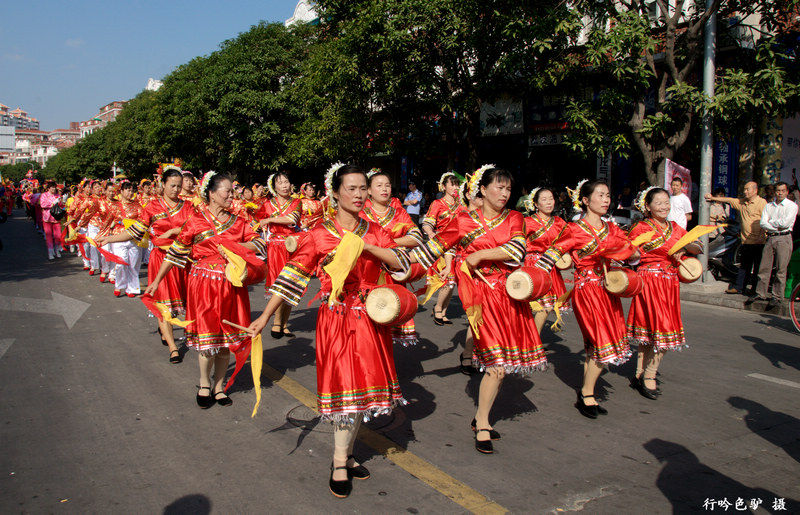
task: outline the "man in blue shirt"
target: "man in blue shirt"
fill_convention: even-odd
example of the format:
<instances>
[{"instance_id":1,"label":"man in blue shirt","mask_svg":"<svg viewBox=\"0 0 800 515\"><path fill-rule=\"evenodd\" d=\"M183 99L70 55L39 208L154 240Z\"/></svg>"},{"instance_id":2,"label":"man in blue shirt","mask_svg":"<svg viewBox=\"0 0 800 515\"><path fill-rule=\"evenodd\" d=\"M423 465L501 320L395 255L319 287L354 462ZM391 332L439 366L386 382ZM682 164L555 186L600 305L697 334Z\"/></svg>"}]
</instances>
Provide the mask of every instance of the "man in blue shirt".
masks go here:
<instances>
[{"instance_id":1,"label":"man in blue shirt","mask_svg":"<svg viewBox=\"0 0 800 515\"><path fill-rule=\"evenodd\" d=\"M409 191L404 200L403 205L415 224L419 226L420 209L423 196L421 192L417 188L415 183L410 181L409 184Z\"/></svg>"}]
</instances>

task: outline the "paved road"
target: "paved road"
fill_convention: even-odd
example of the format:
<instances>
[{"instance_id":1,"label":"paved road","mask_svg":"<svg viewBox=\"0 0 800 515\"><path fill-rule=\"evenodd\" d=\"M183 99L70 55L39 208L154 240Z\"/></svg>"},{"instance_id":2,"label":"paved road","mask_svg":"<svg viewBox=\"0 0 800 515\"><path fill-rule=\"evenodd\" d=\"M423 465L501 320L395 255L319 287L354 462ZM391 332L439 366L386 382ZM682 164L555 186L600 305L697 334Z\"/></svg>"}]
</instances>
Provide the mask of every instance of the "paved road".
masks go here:
<instances>
[{"instance_id":1,"label":"paved road","mask_svg":"<svg viewBox=\"0 0 800 515\"><path fill-rule=\"evenodd\" d=\"M582 346L578 327L570 314L564 332L542 336L553 351L549 370L526 379L511 378L504 385L491 418L503 437L492 456L477 454L468 425L474 412L479 376L467 378L456 367L466 325L463 317L452 326L435 327L425 307L416 318L422 338L419 347L395 349L398 372L409 406L369 425L356 449L374 476L355 485L352 497L338 501L327 490L332 441L330 427L319 422L304 404L315 389L313 309L296 309L290 320L297 339L265 340L262 406L256 418L249 418L255 398L248 365L233 387L234 406L201 411L194 403L198 373L195 355L189 352L184 363L172 366L139 299L113 298L112 288L85 274L75 256L48 263L44 246L27 221L18 216L0 227L4 249L0 254L0 392L0 513L290 513L369 512L449 513L510 511L516 513L642 513L704 512L705 500L727 501L762 499L759 513L772 512L774 499L784 499L788 512L800 512L800 421L800 348L800 339L786 319L689 303L683 305L690 350L668 355L661 368L663 396L657 401L646 400L628 386L632 362L605 373L598 384L611 415L597 420L585 419L573 406L581 375ZM258 287L250 293L255 312L264 307L263 295ZM454 319L461 311L455 304L450 313Z\"/></svg>"}]
</instances>

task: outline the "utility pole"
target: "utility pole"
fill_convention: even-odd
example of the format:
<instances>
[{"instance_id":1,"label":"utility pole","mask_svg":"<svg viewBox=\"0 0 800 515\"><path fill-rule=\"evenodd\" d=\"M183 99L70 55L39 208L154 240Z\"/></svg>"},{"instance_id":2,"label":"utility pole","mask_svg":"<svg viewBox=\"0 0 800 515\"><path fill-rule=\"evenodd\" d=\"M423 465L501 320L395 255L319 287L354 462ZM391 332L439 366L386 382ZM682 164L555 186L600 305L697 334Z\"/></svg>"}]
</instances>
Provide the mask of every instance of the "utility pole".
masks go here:
<instances>
[{"instance_id":1,"label":"utility pole","mask_svg":"<svg viewBox=\"0 0 800 515\"><path fill-rule=\"evenodd\" d=\"M701 145L701 163L699 201L699 224L706 225L710 223L709 204L704 200L705 195L711 193L711 185L713 169L713 150L714 146L713 127L713 118L709 111L705 109L702 120ZM715 91L716 18L716 14L712 14L706 21L705 28L704 60L703 71L703 91L707 100L713 99ZM708 258L707 253L703 253L699 257L703 266L702 282L706 283L711 281L711 275L708 271ZM708 235L701 238L704 247L708 250ZM706 0L706 9L710 9L714 0Z\"/></svg>"}]
</instances>

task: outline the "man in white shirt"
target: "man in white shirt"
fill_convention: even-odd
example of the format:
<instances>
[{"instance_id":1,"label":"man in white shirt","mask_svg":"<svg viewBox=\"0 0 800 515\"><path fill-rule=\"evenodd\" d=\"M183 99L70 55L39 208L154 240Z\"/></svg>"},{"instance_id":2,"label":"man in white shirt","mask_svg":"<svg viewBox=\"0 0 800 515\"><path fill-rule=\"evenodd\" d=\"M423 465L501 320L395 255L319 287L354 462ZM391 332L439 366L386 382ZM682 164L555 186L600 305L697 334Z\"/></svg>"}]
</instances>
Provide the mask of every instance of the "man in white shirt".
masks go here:
<instances>
[{"instance_id":1,"label":"man in white shirt","mask_svg":"<svg viewBox=\"0 0 800 515\"><path fill-rule=\"evenodd\" d=\"M762 213L760 224L767 234L767 240L763 250L758 276L758 283L755 296L751 297L748 302L767 299L774 260L776 267L776 276L768 306L770 308L780 304L785 295L787 268L792 254L793 246L791 233L798 211L798 207L796 203L787 198L788 194L788 185L784 182L778 182L775 187L775 199L767 204Z\"/></svg>"},{"instance_id":2,"label":"man in white shirt","mask_svg":"<svg viewBox=\"0 0 800 515\"><path fill-rule=\"evenodd\" d=\"M672 194L670 198L670 211L667 217L667 221L674 221L684 229L687 229L687 224L692 218L693 211L690 199L686 195L682 193L683 181L680 177L674 177L670 184Z\"/></svg>"}]
</instances>

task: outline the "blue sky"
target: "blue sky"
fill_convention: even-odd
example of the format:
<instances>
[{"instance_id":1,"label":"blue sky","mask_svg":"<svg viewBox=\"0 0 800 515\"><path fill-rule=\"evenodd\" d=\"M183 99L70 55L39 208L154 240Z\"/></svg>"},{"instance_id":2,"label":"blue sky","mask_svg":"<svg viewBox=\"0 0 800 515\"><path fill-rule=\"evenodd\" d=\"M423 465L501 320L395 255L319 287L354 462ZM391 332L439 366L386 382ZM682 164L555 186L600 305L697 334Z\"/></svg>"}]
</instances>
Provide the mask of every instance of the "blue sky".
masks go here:
<instances>
[{"instance_id":1,"label":"blue sky","mask_svg":"<svg viewBox=\"0 0 800 515\"><path fill-rule=\"evenodd\" d=\"M210 54L224 41L235 37L262 20L282 23L293 15L296 0L160 0L75 0L71 2L45 0L36 2L9 2L0 9L0 102L12 108L20 107L41 122L42 131L68 127L70 121L80 121L92 118L101 106L115 100L128 100L143 90L149 77L161 79L175 68L197 56Z\"/></svg>"}]
</instances>

